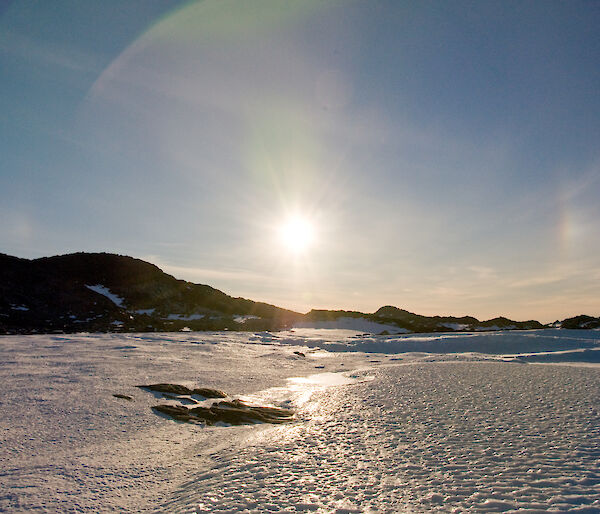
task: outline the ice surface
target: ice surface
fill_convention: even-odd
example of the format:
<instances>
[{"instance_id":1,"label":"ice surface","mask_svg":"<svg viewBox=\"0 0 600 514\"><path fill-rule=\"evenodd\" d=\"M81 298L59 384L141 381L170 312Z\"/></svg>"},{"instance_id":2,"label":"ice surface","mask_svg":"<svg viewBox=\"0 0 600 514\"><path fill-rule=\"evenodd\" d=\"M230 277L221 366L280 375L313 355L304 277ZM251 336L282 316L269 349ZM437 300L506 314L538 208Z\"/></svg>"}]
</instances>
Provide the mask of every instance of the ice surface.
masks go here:
<instances>
[{"instance_id":1,"label":"ice surface","mask_svg":"<svg viewBox=\"0 0 600 514\"><path fill-rule=\"evenodd\" d=\"M522 331L506 331L479 333L406 334L390 336L379 336L347 330L296 330L281 334L291 340L297 339L297 343L317 347L331 351L356 351L374 353L393 353L426 352L436 354L475 352L485 354L515 354L537 352L550 352L599 347L600 339L600 330L557 330L553 329Z\"/></svg>"},{"instance_id":2,"label":"ice surface","mask_svg":"<svg viewBox=\"0 0 600 514\"><path fill-rule=\"evenodd\" d=\"M362 335L358 332L306 330L277 333L94 334L0 337L2 393L0 427L0 511L21 512L41 511L276 512L350 512L553 511L600 512L600 369L597 358L600 332L555 330L474 334L440 334L390 337ZM221 389L232 395L297 410L297 424L205 428L164 419L150 411L157 399L133 386L158 381ZM132 401L112 397L114 393L132 396ZM538 360L550 365L524 364Z\"/></svg>"}]
</instances>

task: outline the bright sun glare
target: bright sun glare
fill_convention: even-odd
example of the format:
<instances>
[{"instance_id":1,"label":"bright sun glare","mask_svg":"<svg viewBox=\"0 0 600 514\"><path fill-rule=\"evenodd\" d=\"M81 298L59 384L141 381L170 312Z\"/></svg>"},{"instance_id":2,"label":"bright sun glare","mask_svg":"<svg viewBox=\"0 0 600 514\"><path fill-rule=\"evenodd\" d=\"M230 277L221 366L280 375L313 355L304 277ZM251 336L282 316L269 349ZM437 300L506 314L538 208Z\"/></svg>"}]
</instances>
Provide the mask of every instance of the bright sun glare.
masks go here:
<instances>
[{"instance_id":1,"label":"bright sun glare","mask_svg":"<svg viewBox=\"0 0 600 514\"><path fill-rule=\"evenodd\" d=\"M287 219L280 227L279 232L280 238L285 248L294 253L301 253L305 251L310 247L314 240L314 230L312 224L306 219L298 216Z\"/></svg>"}]
</instances>

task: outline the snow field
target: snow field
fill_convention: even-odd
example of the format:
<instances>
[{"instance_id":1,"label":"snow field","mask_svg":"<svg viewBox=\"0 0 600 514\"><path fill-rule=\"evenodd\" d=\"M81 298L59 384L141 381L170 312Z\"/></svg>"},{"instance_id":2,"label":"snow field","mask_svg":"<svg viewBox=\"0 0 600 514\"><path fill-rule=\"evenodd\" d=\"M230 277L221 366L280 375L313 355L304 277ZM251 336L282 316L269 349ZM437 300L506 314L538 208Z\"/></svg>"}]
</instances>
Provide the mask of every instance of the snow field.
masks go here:
<instances>
[{"instance_id":1,"label":"snow field","mask_svg":"<svg viewBox=\"0 0 600 514\"><path fill-rule=\"evenodd\" d=\"M600 416L597 399L600 392L600 374L592 369L470 362L466 363L431 363L382 368L374 372L375 380L315 392L300 414L310 411L310 415L297 425L272 427L257 431L253 441L213 455L214 468L189 481L176 494L175 499L163 505L164 511L187 512L193 503L197 512L432 512L561 511L600 512Z\"/></svg>"},{"instance_id":2,"label":"snow field","mask_svg":"<svg viewBox=\"0 0 600 514\"><path fill-rule=\"evenodd\" d=\"M301 358L292 351L308 349L287 345L282 347L248 340L253 334L189 334L104 334L9 336L0 338L0 381L2 388L0 401L0 512L63 511L146 511L168 498L172 489L204 465L206 450L228 444L229 439L241 437L249 427L205 429L168 421L152 413L151 406L164 402L133 386L153 382L176 382L190 385L214 387L235 395L248 394L284 383L287 377L314 374L316 365L336 371L338 363L345 361L349 369L363 358L357 355L339 356L333 364L330 358ZM132 402L113 397L114 392L133 396ZM267 333L259 339L271 339Z\"/></svg>"},{"instance_id":3,"label":"snow field","mask_svg":"<svg viewBox=\"0 0 600 514\"><path fill-rule=\"evenodd\" d=\"M382 337L343 331L305 329L281 333L90 334L45 336L9 336L0 338L0 380L4 387L0 399L0 512L36 512L391 512L600 511L600 367L595 364L600 332L552 330L494 334L443 334ZM206 428L167 420L152 413L150 406L165 402L133 386L160 382L213 387L252 401L297 408L299 421L293 424ZM522 364L528 360L577 364L568 366ZM114 398L113 393L129 394L133 401Z\"/></svg>"}]
</instances>

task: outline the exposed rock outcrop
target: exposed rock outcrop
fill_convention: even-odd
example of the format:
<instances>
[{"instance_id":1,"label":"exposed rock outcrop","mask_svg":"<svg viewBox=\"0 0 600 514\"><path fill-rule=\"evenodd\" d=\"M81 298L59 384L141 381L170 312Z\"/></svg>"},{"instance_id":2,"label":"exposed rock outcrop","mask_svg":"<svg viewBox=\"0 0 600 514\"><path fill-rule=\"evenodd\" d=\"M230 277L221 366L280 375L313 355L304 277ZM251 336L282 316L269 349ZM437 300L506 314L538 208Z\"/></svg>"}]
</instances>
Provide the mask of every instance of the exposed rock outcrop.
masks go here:
<instances>
[{"instance_id":1,"label":"exposed rock outcrop","mask_svg":"<svg viewBox=\"0 0 600 514\"><path fill-rule=\"evenodd\" d=\"M235 425L262 423L282 424L295 420L293 410L268 406L250 405L240 399L216 401L209 405L198 405L197 401L192 398L193 394L209 399L218 399L227 398L227 394L220 390L208 388L190 388L180 384L164 383L136 386L142 389L149 391L162 393L166 397L184 403L192 403L191 407L181 404L177 405L167 404L158 405L151 408L156 412L181 422L198 423L209 425L220 423Z\"/></svg>"},{"instance_id":2,"label":"exposed rock outcrop","mask_svg":"<svg viewBox=\"0 0 600 514\"><path fill-rule=\"evenodd\" d=\"M176 420L191 423L203 423L209 425L213 425L220 422L232 425L263 423L279 424L294 421L294 412L290 410L272 407L249 405L239 400L223 401L214 403L209 407L199 406L190 408L179 405L159 405L152 407L153 410Z\"/></svg>"},{"instance_id":3,"label":"exposed rock outcrop","mask_svg":"<svg viewBox=\"0 0 600 514\"><path fill-rule=\"evenodd\" d=\"M114 393L116 394L113 394L113 397L127 400L132 401L133 399L131 396L123 394L118 393Z\"/></svg>"},{"instance_id":4,"label":"exposed rock outcrop","mask_svg":"<svg viewBox=\"0 0 600 514\"><path fill-rule=\"evenodd\" d=\"M168 393L176 395L197 395L206 398L226 398L227 394L220 390L208 388L199 388L191 389L183 385L166 383L161 383L159 384L143 385L135 386L140 388L163 393Z\"/></svg>"}]
</instances>

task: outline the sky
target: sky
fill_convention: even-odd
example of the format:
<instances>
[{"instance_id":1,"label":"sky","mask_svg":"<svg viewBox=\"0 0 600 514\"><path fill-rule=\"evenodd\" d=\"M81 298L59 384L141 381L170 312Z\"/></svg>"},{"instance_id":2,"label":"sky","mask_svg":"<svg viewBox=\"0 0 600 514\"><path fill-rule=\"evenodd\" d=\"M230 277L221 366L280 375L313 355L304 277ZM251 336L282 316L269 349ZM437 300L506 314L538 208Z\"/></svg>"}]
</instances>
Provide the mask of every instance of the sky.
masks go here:
<instances>
[{"instance_id":1,"label":"sky","mask_svg":"<svg viewBox=\"0 0 600 514\"><path fill-rule=\"evenodd\" d=\"M106 0L102 2L0 0L0 252L27 258L86 251L113 252L148 260L176 277L216 287L224 292L305 312L313 308L373 311L386 304L427 315L473 315L481 319L503 316L547 322L579 314L600 314L600 1L308 1L254 0L244 1ZM311 240L285 231L290 219L300 220Z\"/></svg>"}]
</instances>

